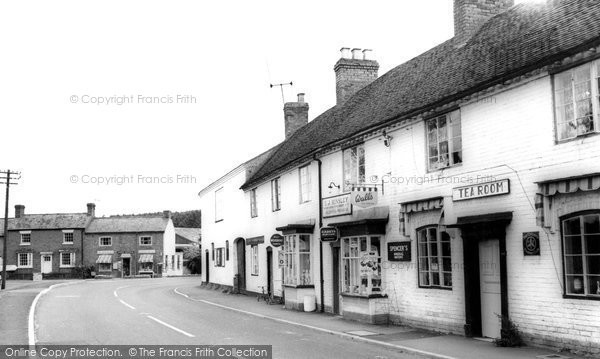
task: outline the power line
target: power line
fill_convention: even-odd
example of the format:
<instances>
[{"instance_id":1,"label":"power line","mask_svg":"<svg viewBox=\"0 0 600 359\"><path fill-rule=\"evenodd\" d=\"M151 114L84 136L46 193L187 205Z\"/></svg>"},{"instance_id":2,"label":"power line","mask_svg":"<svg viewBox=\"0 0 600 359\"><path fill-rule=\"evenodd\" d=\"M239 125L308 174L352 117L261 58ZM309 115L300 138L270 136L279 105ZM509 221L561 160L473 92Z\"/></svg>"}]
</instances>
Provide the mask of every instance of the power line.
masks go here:
<instances>
[{"instance_id":1,"label":"power line","mask_svg":"<svg viewBox=\"0 0 600 359\"><path fill-rule=\"evenodd\" d=\"M21 173L17 171L13 171L9 170L0 170L0 184L6 184L5 212L4 221L4 235L2 257L2 278L1 289L4 290L6 285L6 276L7 256L8 226L8 215L9 201L10 185L17 185L19 180L21 179Z\"/></svg>"}]
</instances>

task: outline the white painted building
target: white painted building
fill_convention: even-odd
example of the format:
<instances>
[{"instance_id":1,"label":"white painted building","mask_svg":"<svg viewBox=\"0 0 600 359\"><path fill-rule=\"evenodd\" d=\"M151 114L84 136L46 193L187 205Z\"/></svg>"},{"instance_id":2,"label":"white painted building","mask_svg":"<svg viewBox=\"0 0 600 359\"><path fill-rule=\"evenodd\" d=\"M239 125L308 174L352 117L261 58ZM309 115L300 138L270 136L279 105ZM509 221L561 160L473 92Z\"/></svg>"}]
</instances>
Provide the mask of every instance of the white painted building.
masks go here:
<instances>
[{"instance_id":1,"label":"white painted building","mask_svg":"<svg viewBox=\"0 0 600 359\"><path fill-rule=\"evenodd\" d=\"M245 289L253 292L266 285L278 293L282 281L287 307L301 309L305 295L315 296L319 309L370 323L401 323L450 333L498 338L511 320L528 343L600 353L600 90L600 3L568 0L516 5L507 0L482 3L472 0L455 0L455 37L377 78L377 63L368 57L368 51L342 49L342 57L336 66L337 105L304 126L294 131L251 173L233 177L202 191L207 199L203 208L204 249L218 237L231 241L238 237L255 245L257 257L243 251L257 266L246 264ZM217 223L210 222L210 207L215 205L214 192L229 182L233 182L225 205L234 207L236 222L219 232ZM337 228L339 240L321 243L319 227ZM284 236L287 246L271 247L269 238L276 233ZM285 251L283 279L276 259L280 250ZM232 285L233 269L221 283Z\"/></svg>"}]
</instances>

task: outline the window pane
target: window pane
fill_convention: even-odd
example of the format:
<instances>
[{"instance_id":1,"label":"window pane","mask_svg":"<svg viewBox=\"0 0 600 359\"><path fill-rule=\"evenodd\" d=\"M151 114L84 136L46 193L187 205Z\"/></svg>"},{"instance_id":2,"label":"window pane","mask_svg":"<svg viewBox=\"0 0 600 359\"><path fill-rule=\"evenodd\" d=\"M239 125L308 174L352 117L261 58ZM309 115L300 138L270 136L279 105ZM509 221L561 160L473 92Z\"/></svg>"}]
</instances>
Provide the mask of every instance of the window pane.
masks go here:
<instances>
[{"instance_id":1,"label":"window pane","mask_svg":"<svg viewBox=\"0 0 600 359\"><path fill-rule=\"evenodd\" d=\"M452 285L452 274L450 273L445 273L443 274L444 278L444 282L443 285L449 287L453 286Z\"/></svg>"},{"instance_id":2,"label":"window pane","mask_svg":"<svg viewBox=\"0 0 600 359\"><path fill-rule=\"evenodd\" d=\"M565 236L564 242L564 246L565 254L580 254L582 253L581 242L581 237L579 236Z\"/></svg>"},{"instance_id":3,"label":"window pane","mask_svg":"<svg viewBox=\"0 0 600 359\"><path fill-rule=\"evenodd\" d=\"M587 273L589 274L600 275L600 255L596 255L592 256L587 256L587 266L588 264Z\"/></svg>"},{"instance_id":4,"label":"window pane","mask_svg":"<svg viewBox=\"0 0 600 359\"><path fill-rule=\"evenodd\" d=\"M586 234L600 234L600 216L595 214L591 215L583 216L584 232Z\"/></svg>"},{"instance_id":5,"label":"window pane","mask_svg":"<svg viewBox=\"0 0 600 359\"><path fill-rule=\"evenodd\" d=\"M588 277L588 282L589 294L595 295L599 295L600 297L600 276L592 276Z\"/></svg>"},{"instance_id":6,"label":"window pane","mask_svg":"<svg viewBox=\"0 0 600 359\"><path fill-rule=\"evenodd\" d=\"M427 272L423 272L422 274L421 272L419 276L420 280L420 284L423 286L429 286L430 284L429 277L429 273Z\"/></svg>"},{"instance_id":7,"label":"window pane","mask_svg":"<svg viewBox=\"0 0 600 359\"><path fill-rule=\"evenodd\" d=\"M452 270L451 259L452 258L443 258L443 271L450 272Z\"/></svg>"},{"instance_id":8,"label":"window pane","mask_svg":"<svg viewBox=\"0 0 600 359\"><path fill-rule=\"evenodd\" d=\"M600 235L586 235L585 237L586 249L586 254L600 254Z\"/></svg>"},{"instance_id":9,"label":"window pane","mask_svg":"<svg viewBox=\"0 0 600 359\"><path fill-rule=\"evenodd\" d=\"M580 256L569 256L565 257L565 268L566 274L582 274L583 272L583 258Z\"/></svg>"},{"instance_id":10,"label":"window pane","mask_svg":"<svg viewBox=\"0 0 600 359\"><path fill-rule=\"evenodd\" d=\"M567 286L566 290L568 294L584 294L583 277L581 276L567 276Z\"/></svg>"},{"instance_id":11,"label":"window pane","mask_svg":"<svg viewBox=\"0 0 600 359\"><path fill-rule=\"evenodd\" d=\"M576 218L569 219L564 221L564 234L566 235L581 234L580 222L580 218L578 217L574 217Z\"/></svg>"}]
</instances>

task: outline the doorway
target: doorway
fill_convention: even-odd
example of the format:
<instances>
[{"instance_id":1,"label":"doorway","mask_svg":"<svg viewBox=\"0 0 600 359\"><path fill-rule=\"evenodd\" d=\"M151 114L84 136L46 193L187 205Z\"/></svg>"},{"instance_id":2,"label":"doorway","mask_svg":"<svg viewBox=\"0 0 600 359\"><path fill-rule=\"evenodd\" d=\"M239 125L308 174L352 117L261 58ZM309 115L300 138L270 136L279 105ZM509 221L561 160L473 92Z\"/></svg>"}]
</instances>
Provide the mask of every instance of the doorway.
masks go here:
<instances>
[{"instance_id":1,"label":"doorway","mask_svg":"<svg viewBox=\"0 0 600 359\"><path fill-rule=\"evenodd\" d=\"M206 279L206 283L210 283L210 279L209 275L210 271L209 272L210 265L209 267L210 259L210 255L208 249L205 252L205 267Z\"/></svg>"},{"instance_id":2,"label":"doorway","mask_svg":"<svg viewBox=\"0 0 600 359\"><path fill-rule=\"evenodd\" d=\"M122 276L125 277L129 277L131 274L130 266L131 262L131 258L122 258Z\"/></svg>"},{"instance_id":3,"label":"doorway","mask_svg":"<svg viewBox=\"0 0 600 359\"><path fill-rule=\"evenodd\" d=\"M246 288L245 271L246 262L245 249L245 242L243 238L239 238L235 240L236 248L237 267L238 279L238 285L240 292L244 292Z\"/></svg>"},{"instance_id":4,"label":"doorway","mask_svg":"<svg viewBox=\"0 0 600 359\"><path fill-rule=\"evenodd\" d=\"M335 243L332 243L331 247L332 255L332 272L333 276L332 280L333 300L333 314L340 314L340 302L339 289L340 277L339 279L340 264L339 260L340 250L339 241Z\"/></svg>"},{"instance_id":5,"label":"doorway","mask_svg":"<svg viewBox=\"0 0 600 359\"><path fill-rule=\"evenodd\" d=\"M273 252L272 247L268 246L266 250L267 250L267 292L271 294L275 293L274 292L273 279Z\"/></svg>"},{"instance_id":6,"label":"doorway","mask_svg":"<svg viewBox=\"0 0 600 359\"><path fill-rule=\"evenodd\" d=\"M50 254L45 254L41 255L41 270L42 274L47 274L52 272L52 255Z\"/></svg>"},{"instance_id":7,"label":"doorway","mask_svg":"<svg viewBox=\"0 0 600 359\"><path fill-rule=\"evenodd\" d=\"M460 228L463 245L465 296L465 335L471 337L477 337L500 338L503 327L507 323L501 318L509 318L508 301L508 285L506 255L506 226L511 222L512 212L504 212L479 216L465 217L459 217L455 226L448 226Z\"/></svg>"}]
</instances>

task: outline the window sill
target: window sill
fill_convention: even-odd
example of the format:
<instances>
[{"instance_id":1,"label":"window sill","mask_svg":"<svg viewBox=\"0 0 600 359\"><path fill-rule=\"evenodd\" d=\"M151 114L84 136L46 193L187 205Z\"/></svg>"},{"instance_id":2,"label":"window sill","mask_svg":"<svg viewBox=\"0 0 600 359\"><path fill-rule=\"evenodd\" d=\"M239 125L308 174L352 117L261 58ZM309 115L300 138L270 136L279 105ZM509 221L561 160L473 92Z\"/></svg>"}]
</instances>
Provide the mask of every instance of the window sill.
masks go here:
<instances>
[{"instance_id":1,"label":"window sill","mask_svg":"<svg viewBox=\"0 0 600 359\"><path fill-rule=\"evenodd\" d=\"M376 293L368 295L357 294L347 293L341 293L339 294L343 297L358 298L372 299L379 298L386 298L389 297L385 294Z\"/></svg>"},{"instance_id":2,"label":"window sill","mask_svg":"<svg viewBox=\"0 0 600 359\"><path fill-rule=\"evenodd\" d=\"M29 246L32 244L30 243L20 243L20 246Z\"/></svg>"},{"instance_id":3,"label":"window sill","mask_svg":"<svg viewBox=\"0 0 600 359\"><path fill-rule=\"evenodd\" d=\"M448 287L434 286L425 286L419 285L418 287L421 289L429 289L436 290L434 289L440 290L451 291L453 290L452 287Z\"/></svg>"},{"instance_id":4,"label":"window sill","mask_svg":"<svg viewBox=\"0 0 600 359\"><path fill-rule=\"evenodd\" d=\"M563 299L567 299L584 300L589 300L600 301L600 295L577 295L567 294L563 294Z\"/></svg>"},{"instance_id":5,"label":"window sill","mask_svg":"<svg viewBox=\"0 0 600 359\"><path fill-rule=\"evenodd\" d=\"M428 174L442 171L449 170L456 168L460 168L463 164L463 162L455 164L449 166L437 168L438 169L429 169L428 167L427 172Z\"/></svg>"},{"instance_id":6,"label":"window sill","mask_svg":"<svg viewBox=\"0 0 600 359\"><path fill-rule=\"evenodd\" d=\"M64 242L61 244L66 245L72 245L75 243L71 242Z\"/></svg>"},{"instance_id":7,"label":"window sill","mask_svg":"<svg viewBox=\"0 0 600 359\"><path fill-rule=\"evenodd\" d=\"M30 266L19 266L21 267L17 267L17 269L31 269L34 267Z\"/></svg>"},{"instance_id":8,"label":"window sill","mask_svg":"<svg viewBox=\"0 0 600 359\"><path fill-rule=\"evenodd\" d=\"M563 139L562 140L558 139L555 140L555 145L560 145L566 143L584 139L588 137L599 135L600 135L600 132L590 132L590 133L579 135L575 137L571 138Z\"/></svg>"},{"instance_id":9,"label":"window sill","mask_svg":"<svg viewBox=\"0 0 600 359\"><path fill-rule=\"evenodd\" d=\"M299 285L287 284L282 285L285 287L301 289L304 288L314 288L314 285Z\"/></svg>"},{"instance_id":10,"label":"window sill","mask_svg":"<svg viewBox=\"0 0 600 359\"><path fill-rule=\"evenodd\" d=\"M59 266L59 268L64 269L75 268L75 267L74 265L68 266L61 266L63 265Z\"/></svg>"},{"instance_id":11,"label":"window sill","mask_svg":"<svg viewBox=\"0 0 600 359\"><path fill-rule=\"evenodd\" d=\"M225 220L222 219L218 219L220 220L215 220L215 223L223 222Z\"/></svg>"}]
</instances>

